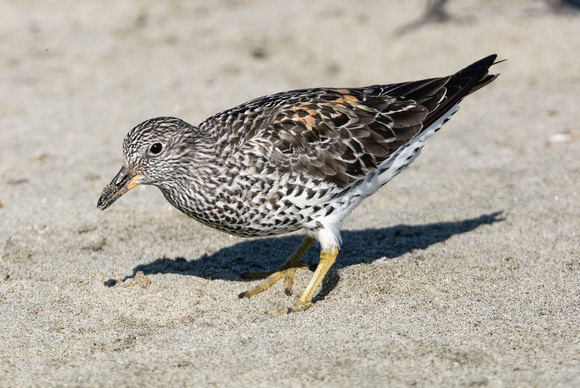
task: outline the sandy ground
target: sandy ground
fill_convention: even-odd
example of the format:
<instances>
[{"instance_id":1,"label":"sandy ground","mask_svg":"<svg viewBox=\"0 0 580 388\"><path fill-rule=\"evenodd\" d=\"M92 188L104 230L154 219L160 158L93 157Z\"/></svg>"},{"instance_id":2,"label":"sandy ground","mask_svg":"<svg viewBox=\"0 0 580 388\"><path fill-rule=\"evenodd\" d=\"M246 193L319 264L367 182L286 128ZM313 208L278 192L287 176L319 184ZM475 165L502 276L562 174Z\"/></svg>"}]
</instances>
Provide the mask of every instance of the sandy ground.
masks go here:
<instances>
[{"instance_id":1,"label":"sandy ground","mask_svg":"<svg viewBox=\"0 0 580 388\"><path fill-rule=\"evenodd\" d=\"M99 2L3 0L0 25L0 386L355 386L580 386L580 65L580 17L551 13L542 1L467 0L450 2L450 23L405 28L422 14L425 1L164 1ZM236 297L254 283L241 280L240 273L278 266L301 240L300 233L271 239L244 240L209 229L176 212L153 187L132 191L103 213L96 209L97 197L122 164L121 141L129 129L147 118L174 114L194 124L219 111L266 93L313 86L358 86L445 75L495 51L508 61L493 67L502 77L464 101L461 110L429 143L412 167L355 210L344 224L344 244L335 267L323 285L314 309L274 319L263 312L292 304L297 296L285 297L281 285L248 301ZM295 286L301 292L311 275L300 271ZM317 263L316 249L311 250L306 261Z\"/></svg>"}]
</instances>

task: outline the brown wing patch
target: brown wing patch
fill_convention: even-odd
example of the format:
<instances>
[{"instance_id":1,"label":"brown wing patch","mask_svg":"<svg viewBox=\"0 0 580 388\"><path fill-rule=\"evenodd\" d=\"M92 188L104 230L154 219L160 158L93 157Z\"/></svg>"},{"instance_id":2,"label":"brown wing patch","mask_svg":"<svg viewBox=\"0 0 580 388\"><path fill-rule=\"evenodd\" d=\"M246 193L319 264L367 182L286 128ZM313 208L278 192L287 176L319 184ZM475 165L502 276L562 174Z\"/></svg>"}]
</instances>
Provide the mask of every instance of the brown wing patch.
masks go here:
<instances>
[{"instance_id":1,"label":"brown wing patch","mask_svg":"<svg viewBox=\"0 0 580 388\"><path fill-rule=\"evenodd\" d=\"M330 91L330 92L334 92L338 94L340 96L334 100L334 103L341 105L348 104L355 105L359 103L359 99L351 93L351 91L347 89L335 89Z\"/></svg>"},{"instance_id":2,"label":"brown wing patch","mask_svg":"<svg viewBox=\"0 0 580 388\"><path fill-rule=\"evenodd\" d=\"M412 101L392 103L392 97L367 95L364 90L329 89L306 101L299 102L280 110L268 134L273 143L274 149L271 155L282 172L301 172L335 184L343 188L377 169L378 165L397 149L401 142L406 142L421 130L421 121L426 115L425 110ZM406 110L401 137L393 130L397 126L394 119L401 110Z\"/></svg>"},{"instance_id":3,"label":"brown wing patch","mask_svg":"<svg viewBox=\"0 0 580 388\"><path fill-rule=\"evenodd\" d=\"M351 94L351 91L348 89L331 89L330 92L334 92L343 95L347 95Z\"/></svg>"},{"instance_id":4,"label":"brown wing patch","mask_svg":"<svg viewBox=\"0 0 580 388\"><path fill-rule=\"evenodd\" d=\"M289 110L295 113L291 116L287 117L298 125L305 127L308 131L313 131L315 126L317 125L317 121L320 121L320 115L318 110L312 109L311 104L304 103ZM278 120L274 123L278 123L285 118L280 119L282 120Z\"/></svg>"}]
</instances>

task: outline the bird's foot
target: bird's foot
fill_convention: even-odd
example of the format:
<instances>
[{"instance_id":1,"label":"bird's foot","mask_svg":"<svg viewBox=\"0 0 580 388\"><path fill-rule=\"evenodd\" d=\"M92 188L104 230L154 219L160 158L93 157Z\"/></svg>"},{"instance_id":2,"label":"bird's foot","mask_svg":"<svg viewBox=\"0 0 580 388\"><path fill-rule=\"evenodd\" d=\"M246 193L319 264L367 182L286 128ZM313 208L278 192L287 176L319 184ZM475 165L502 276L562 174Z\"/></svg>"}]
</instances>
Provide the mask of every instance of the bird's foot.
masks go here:
<instances>
[{"instance_id":1,"label":"bird's foot","mask_svg":"<svg viewBox=\"0 0 580 388\"><path fill-rule=\"evenodd\" d=\"M247 273L242 275L243 278L248 279L259 279L266 278L261 283L249 290L239 294L239 298L249 298L258 294L268 289L284 277L284 285L286 295L292 295L292 289L295 273L297 269L310 269L307 265L301 263L302 258L314 241L314 238L308 236L303 241L282 266L275 270L266 272Z\"/></svg>"},{"instance_id":2,"label":"bird's foot","mask_svg":"<svg viewBox=\"0 0 580 388\"><path fill-rule=\"evenodd\" d=\"M300 264L299 262L298 266L289 268L284 265L276 270L265 272L247 273L242 275L243 278L248 279L261 279L265 278L265 280L249 290L246 291L239 294L239 298L249 298L258 294L268 289L275 284L281 279L284 278L284 290L287 295L291 295L295 274L297 269L309 269L308 265Z\"/></svg>"},{"instance_id":3,"label":"bird's foot","mask_svg":"<svg viewBox=\"0 0 580 388\"><path fill-rule=\"evenodd\" d=\"M308 236L287 262L276 271L245 275L253 278L257 277L268 276L265 280L253 288L240 294L238 298L249 298L266 290L283 278L285 279L285 287L287 295L291 293L293 281L296 270L300 268L305 269L308 267L300 263L300 259L311 244L313 240ZM271 310L266 313L271 315L278 316L294 312L304 311L315 305L312 301L315 292L326 275L331 266L333 265L338 254L338 247L332 246L321 251L320 257L320 261L308 285L299 300L292 306L288 308L277 310Z\"/></svg>"},{"instance_id":4,"label":"bird's foot","mask_svg":"<svg viewBox=\"0 0 580 388\"><path fill-rule=\"evenodd\" d=\"M288 308L275 310L271 310L267 311L267 314L274 316L279 316L295 312L299 312L304 311L314 306L314 303L310 302L306 302L298 301L297 303L292 306Z\"/></svg>"}]
</instances>

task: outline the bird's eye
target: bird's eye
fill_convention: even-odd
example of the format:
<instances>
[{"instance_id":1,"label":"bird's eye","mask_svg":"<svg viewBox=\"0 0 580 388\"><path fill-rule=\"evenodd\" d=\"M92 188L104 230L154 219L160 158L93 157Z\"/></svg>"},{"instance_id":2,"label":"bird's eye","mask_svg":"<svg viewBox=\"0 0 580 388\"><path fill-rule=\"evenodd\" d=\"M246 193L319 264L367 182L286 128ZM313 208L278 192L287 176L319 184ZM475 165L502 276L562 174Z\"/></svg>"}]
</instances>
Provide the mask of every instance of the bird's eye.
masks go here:
<instances>
[{"instance_id":1,"label":"bird's eye","mask_svg":"<svg viewBox=\"0 0 580 388\"><path fill-rule=\"evenodd\" d=\"M162 151L163 147L161 143L155 143L151 145L149 150L151 154L157 155L158 154Z\"/></svg>"}]
</instances>

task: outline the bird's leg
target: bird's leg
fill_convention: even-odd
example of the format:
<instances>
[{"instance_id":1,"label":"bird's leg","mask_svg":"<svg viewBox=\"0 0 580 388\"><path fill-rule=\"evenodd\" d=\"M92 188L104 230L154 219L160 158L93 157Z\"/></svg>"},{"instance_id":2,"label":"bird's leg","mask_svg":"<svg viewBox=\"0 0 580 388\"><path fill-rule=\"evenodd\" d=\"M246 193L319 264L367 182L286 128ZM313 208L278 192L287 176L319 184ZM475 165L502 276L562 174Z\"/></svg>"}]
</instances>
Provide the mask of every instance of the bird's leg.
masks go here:
<instances>
[{"instance_id":1,"label":"bird's leg","mask_svg":"<svg viewBox=\"0 0 580 388\"><path fill-rule=\"evenodd\" d=\"M338 247L332 247L321 251L320 257L320 261L308 285L299 300L291 307L285 309L268 311L269 314L277 316L293 312L305 311L314 305L312 301L314 294L329 270L334 263L338 254Z\"/></svg>"},{"instance_id":2,"label":"bird's leg","mask_svg":"<svg viewBox=\"0 0 580 388\"><path fill-rule=\"evenodd\" d=\"M285 293L289 295L291 294L295 274L297 269L310 269L307 265L301 264L301 259L315 240L308 235L299 246L286 261L281 267L272 271L251 273L247 273L242 275L243 278L250 279L267 278L265 280L256 286L249 290L239 294L239 298L249 298L258 294L268 289L281 279L284 278Z\"/></svg>"}]
</instances>

